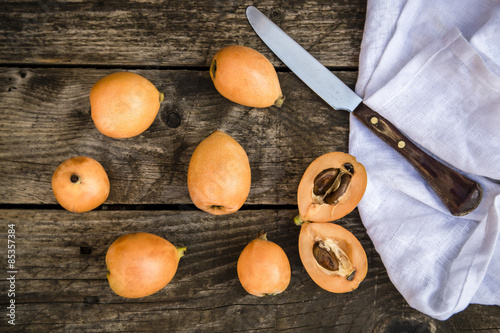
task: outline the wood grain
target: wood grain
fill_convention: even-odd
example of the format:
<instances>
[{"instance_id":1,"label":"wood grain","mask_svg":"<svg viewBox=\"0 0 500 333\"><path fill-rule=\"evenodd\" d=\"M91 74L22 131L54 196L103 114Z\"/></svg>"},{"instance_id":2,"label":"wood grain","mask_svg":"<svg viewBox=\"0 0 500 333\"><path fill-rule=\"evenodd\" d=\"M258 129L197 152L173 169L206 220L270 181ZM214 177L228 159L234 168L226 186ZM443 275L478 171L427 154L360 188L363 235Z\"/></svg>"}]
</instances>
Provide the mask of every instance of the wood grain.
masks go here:
<instances>
[{"instance_id":1,"label":"wood grain","mask_svg":"<svg viewBox=\"0 0 500 333\"><path fill-rule=\"evenodd\" d=\"M345 294L334 294L322 290L309 278L300 261L297 245L300 228L294 225L293 220L296 210L263 210L245 210L226 216L213 216L200 211L100 211L81 214L52 210L4 210L0 218L2 225L15 224L17 247L17 280L16 284L17 328L27 332L44 331L98 332L107 331L157 331L188 332L211 331L217 332L253 330L264 332L309 332L313 331L358 332L385 332L390 325L418 325L429 328L429 332L457 332L471 327L475 329L499 327L500 323L495 307L472 306L446 323L432 320L409 307L390 282L380 259L367 235L356 211L337 222L357 236L367 253L370 268L366 278L355 291ZM108 247L117 238L125 233L139 231L151 232L166 238L176 245L188 247L173 281L157 294L141 299L125 299L113 294L107 282L104 258ZM292 281L286 291L274 297L257 298L246 293L238 281L236 270L237 259L244 246L255 237L260 230L267 230L269 239L282 246L290 261L292 269ZM471 318L480 313L485 321L470 323ZM6 247L6 237L0 239L0 248ZM5 321L0 321L0 330L7 325ZM4 294L0 305L6 305Z\"/></svg>"},{"instance_id":2,"label":"wood grain","mask_svg":"<svg viewBox=\"0 0 500 333\"><path fill-rule=\"evenodd\" d=\"M357 66L359 49L364 23L366 0L347 1L292 1L284 7L282 1L266 1L259 3L240 1L223 2L186 0L142 1L131 2L124 5L122 1L76 1L64 2L52 0L1 2L0 11L0 63L11 64L45 64L127 66L137 66L153 68L168 66L208 66L212 58L221 47L232 44L240 44L258 49L271 59L274 64L282 66L281 62L270 52L255 34L246 19L245 10L248 5L255 5L271 18L315 56L327 66Z\"/></svg>"},{"instance_id":3,"label":"wood grain","mask_svg":"<svg viewBox=\"0 0 500 333\"><path fill-rule=\"evenodd\" d=\"M106 204L191 204L187 189L187 169L191 155L198 144L215 130L222 130L237 140L248 153L252 170L252 187L247 204L296 204L295 192L304 170L314 158L331 151L347 151L349 115L332 109L317 96L292 73L280 73L279 77L286 100L281 108L273 107L262 109L243 107L227 100L216 91L207 71L173 70L143 70L135 71L152 81L166 95L158 115L150 128L140 136L128 139L114 139L104 136L95 128L90 115L89 91L96 80L114 71L99 69L37 68L0 68L0 113L0 204L56 204L50 182L55 168L67 158L83 155L89 156L99 161L107 171L111 184L111 192ZM357 72L335 72L352 87Z\"/></svg>"}]
</instances>

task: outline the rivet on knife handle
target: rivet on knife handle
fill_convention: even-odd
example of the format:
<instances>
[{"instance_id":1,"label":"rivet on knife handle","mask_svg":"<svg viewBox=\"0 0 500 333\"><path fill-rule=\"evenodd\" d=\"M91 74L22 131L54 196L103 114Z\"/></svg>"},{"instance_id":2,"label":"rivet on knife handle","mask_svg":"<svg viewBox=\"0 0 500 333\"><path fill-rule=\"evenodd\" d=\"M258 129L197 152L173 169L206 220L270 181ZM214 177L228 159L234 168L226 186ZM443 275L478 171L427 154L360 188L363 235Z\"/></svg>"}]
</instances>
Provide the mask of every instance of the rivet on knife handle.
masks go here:
<instances>
[{"instance_id":1,"label":"rivet on knife handle","mask_svg":"<svg viewBox=\"0 0 500 333\"><path fill-rule=\"evenodd\" d=\"M353 114L383 140L395 149L412 164L433 189L452 214L456 216L462 216L467 214L474 210L479 204L482 198L482 189L480 185L436 160L420 149L393 125L386 119L361 102L353 112Z\"/></svg>"}]
</instances>

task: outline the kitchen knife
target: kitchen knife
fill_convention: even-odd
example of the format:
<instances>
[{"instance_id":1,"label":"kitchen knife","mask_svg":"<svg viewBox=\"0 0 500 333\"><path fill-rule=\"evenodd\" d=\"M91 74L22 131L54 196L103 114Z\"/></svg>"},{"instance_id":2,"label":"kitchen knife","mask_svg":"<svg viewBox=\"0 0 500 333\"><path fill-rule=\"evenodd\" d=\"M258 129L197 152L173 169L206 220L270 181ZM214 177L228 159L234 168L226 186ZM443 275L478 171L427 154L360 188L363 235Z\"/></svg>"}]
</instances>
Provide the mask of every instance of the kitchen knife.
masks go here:
<instances>
[{"instance_id":1,"label":"kitchen knife","mask_svg":"<svg viewBox=\"0 0 500 333\"><path fill-rule=\"evenodd\" d=\"M305 83L334 109L349 111L380 138L395 149L413 165L436 193L452 215L461 216L468 214L478 206L482 198L482 189L479 184L439 162L427 154L418 147L386 119L363 103L362 99L346 85L255 7L249 6L246 11L248 21L257 34L272 51Z\"/></svg>"}]
</instances>

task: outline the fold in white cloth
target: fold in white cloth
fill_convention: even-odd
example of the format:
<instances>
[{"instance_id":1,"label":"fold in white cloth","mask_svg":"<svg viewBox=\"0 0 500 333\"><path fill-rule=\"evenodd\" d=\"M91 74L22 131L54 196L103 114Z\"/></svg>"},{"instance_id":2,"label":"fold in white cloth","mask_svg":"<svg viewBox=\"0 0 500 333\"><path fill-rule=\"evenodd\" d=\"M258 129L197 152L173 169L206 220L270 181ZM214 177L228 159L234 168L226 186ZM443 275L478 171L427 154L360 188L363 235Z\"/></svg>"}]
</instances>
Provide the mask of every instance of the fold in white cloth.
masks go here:
<instances>
[{"instance_id":1,"label":"fold in white cloth","mask_svg":"<svg viewBox=\"0 0 500 333\"><path fill-rule=\"evenodd\" d=\"M500 305L500 243L499 235L500 213L500 2L483 0L368 0L367 16L360 54L360 69L356 90L368 105L390 121L411 139L437 159L479 182L484 190L483 200L476 210L462 218L452 216L426 182L406 160L367 129L356 118L351 117L350 145L348 150L366 167L368 174L368 187L358 207L363 222L387 270L391 281L412 307L436 319L443 320L464 309L471 303Z\"/></svg>"}]
</instances>

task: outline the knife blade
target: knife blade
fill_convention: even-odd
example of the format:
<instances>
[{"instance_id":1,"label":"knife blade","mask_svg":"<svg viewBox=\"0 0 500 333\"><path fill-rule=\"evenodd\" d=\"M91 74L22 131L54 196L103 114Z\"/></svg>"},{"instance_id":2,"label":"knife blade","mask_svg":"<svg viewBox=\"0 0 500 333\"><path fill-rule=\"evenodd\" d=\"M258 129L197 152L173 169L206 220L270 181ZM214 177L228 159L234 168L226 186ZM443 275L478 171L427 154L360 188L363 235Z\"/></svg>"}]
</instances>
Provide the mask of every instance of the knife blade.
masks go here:
<instances>
[{"instance_id":1,"label":"knife blade","mask_svg":"<svg viewBox=\"0 0 500 333\"><path fill-rule=\"evenodd\" d=\"M427 154L386 119L366 105L360 97L266 16L253 6L249 6L246 11L248 21L257 34L270 49L286 65L310 88L335 110L344 110L350 112L381 139L401 154L420 174L427 182L453 216L463 216L473 211L481 201L483 192L481 186L476 182L440 162Z\"/></svg>"}]
</instances>

